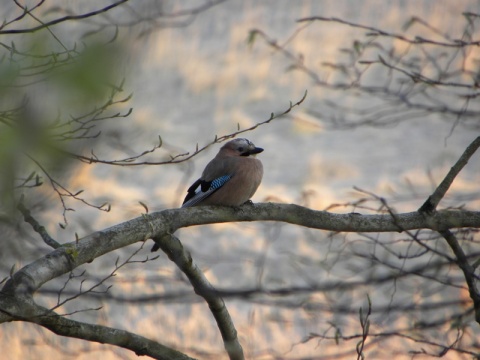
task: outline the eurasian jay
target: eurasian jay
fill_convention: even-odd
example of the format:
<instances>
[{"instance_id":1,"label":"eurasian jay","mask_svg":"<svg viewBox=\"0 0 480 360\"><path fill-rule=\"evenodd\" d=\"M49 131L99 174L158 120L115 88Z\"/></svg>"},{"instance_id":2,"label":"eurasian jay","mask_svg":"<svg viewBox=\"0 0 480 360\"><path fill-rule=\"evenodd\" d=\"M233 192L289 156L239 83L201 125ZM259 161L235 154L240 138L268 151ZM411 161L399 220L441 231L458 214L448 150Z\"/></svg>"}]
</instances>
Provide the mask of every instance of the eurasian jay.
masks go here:
<instances>
[{"instance_id":1,"label":"eurasian jay","mask_svg":"<svg viewBox=\"0 0 480 360\"><path fill-rule=\"evenodd\" d=\"M213 160L209 162L203 172L201 177L191 185L181 207L188 207L202 205L214 205L237 206L241 205L246 202L253 196L259 185L262 179L263 173L263 167L261 162L255 158L255 155L262 152L262 148L255 147L253 143L246 139L242 138L238 138L228 142L223 146Z\"/></svg>"},{"instance_id":2,"label":"eurasian jay","mask_svg":"<svg viewBox=\"0 0 480 360\"><path fill-rule=\"evenodd\" d=\"M263 149L255 146L252 142L243 138L238 138L228 142L222 146L215 158L208 163L199 179L194 182L187 190L187 194L183 202L182 207L189 207L203 205L213 205L236 206L242 205L246 202L253 196L261 182L263 175L263 166L261 162L255 158L256 154L261 153ZM159 247L155 244L151 251L156 251Z\"/></svg>"}]
</instances>

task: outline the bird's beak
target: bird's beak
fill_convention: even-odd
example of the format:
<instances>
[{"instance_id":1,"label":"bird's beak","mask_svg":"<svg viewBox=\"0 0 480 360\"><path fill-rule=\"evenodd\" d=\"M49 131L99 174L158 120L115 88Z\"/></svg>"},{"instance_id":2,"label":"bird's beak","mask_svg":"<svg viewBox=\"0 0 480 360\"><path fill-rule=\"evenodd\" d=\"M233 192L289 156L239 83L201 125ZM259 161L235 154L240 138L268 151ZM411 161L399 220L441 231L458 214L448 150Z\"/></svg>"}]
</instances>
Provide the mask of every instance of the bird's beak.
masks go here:
<instances>
[{"instance_id":1,"label":"bird's beak","mask_svg":"<svg viewBox=\"0 0 480 360\"><path fill-rule=\"evenodd\" d=\"M255 155L264 151L264 149L262 148L256 147L251 150L249 150L249 155Z\"/></svg>"}]
</instances>

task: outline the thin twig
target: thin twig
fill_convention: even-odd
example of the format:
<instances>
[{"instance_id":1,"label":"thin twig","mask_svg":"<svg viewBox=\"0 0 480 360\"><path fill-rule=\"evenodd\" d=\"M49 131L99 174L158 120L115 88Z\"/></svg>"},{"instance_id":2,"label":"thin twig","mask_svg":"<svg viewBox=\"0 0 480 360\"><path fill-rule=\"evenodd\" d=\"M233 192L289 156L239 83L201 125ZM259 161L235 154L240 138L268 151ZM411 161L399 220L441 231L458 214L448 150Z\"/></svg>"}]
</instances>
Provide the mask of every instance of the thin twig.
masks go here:
<instances>
[{"instance_id":1,"label":"thin twig","mask_svg":"<svg viewBox=\"0 0 480 360\"><path fill-rule=\"evenodd\" d=\"M15 34L32 33L37 31L66 21L79 20L85 19L107 12L116 7L120 5L129 1L130 0L121 0L117 2L105 7L98 10L83 14L79 15L70 15L59 18L35 27L24 29L0 30L0 34ZM25 6L24 10L24 14L29 13L30 12Z\"/></svg>"},{"instance_id":2,"label":"thin twig","mask_svg":"<svg viewBox=\"0 0 480 360\"><path fill-rule=\"evenodd\" d=\"M369 318L371 314L372 310L372 304L370 298L367 293L368 307L367 312L364 316L363 312L363 308L359 308L359 317L360 323L362 330L362 335L361 339L357 344L356 348L357 354L357 360L362 360L366 358L363 352L366 345L366 341L369 334L370 322Z\"/></svg>"},{"instance_id":3,"label":"thin twig","mask_svg":"<svg viewBox=\"0 0 480 360\"><path fill-rule=\"evenodd\" d=\"M145 263L152 260L148 258L144 260L138 261L131 260L143 249L144 243L142 243L141 246L130 255L128 256L126 260L119 264L119 258L117 258L114 269L107 276L102 278L97 282L91 286L87 289L83 289L83 281L81 281L79 291L71 296L61 300L59 291L58 297L57 304L49 310L53 311L62 306L68 302L76 299L86 294L93 293L99 294L97 293L105 294L109 292L113 285L108 285L105 289L101 290L96 290L101 286L105 284L108 280L116 276L119 270L127 265L137 262ZM65 284L64 289L66 286L66 284L75 276L71 275ZM82 274L79 276L83 276L83 272Z\"/></svg>"},{"instance_id":4,"label":"thin twig","mask_svg":"<svg viewBox=\"0 0 480 360\"><path fill-rule=\"evenodd\" d=\"M455 39L450 42L441 42L416 36L414 39L409 38L400 34L392 33L382 30L378 28L355 23L351 22L338 18L333 17L311 16L313 17L302 18L297 20L298 23L305 22L319 21L328 22L333 22L343 24L354 28L361 29L369 31L369 35L378 36L388 37L396 39L412 44L420 44L437 45L447 47L454 47L456 48L468 46L476 46L480 45L480 41L465 41L461 39Z\"/></svg>"},{"instance_id":5,"label":"thin twig","mask_svg":"<svg viewBox=\"0 0 480 360\"><path fill-rule=\"evenodd\" d=\"M127 158L116 160L107 160L98 158L93 154L90 156L86 156L65 151L62 151L63 154L89 164L96 163L121 166L159 165L174 164L185 162L202 152L214 144L220 143L233 138L241 134L252 131L259 127L284 116L291 112L291 110L303 103L307 96L307 92L306 90L301 99L294 103L290 102L289 107L281 113L276 114L272 113L268 119L258 123L248 128L240 130L221 136L215 136L214 140L199 148L197 147L193 153L188 152L171 156L170 160L160 161L152 161L134 162L143 156L156 150L162 146L161 141L159 146L155 146L151 151L146 151L140 154Z\"/></svg>"},{"instance_id":6,"label":"thin twig","mask_svg":"<svg viewBox=\"0 0 480 360\"><path fill-rule=\"evenodd\" d=\"M386 209L392 218L393 221L398 228L398 232L405 233L413 240L428 251L446 259L450 262L454 262L454 259L447 255L421 241L416 234L412 233L412 231L404 228L400 223L397 212L391 207L384 198L377 195L371 192L361 189L357 187L354 187L355 190L362 192L371 196L380 202L382 207Z\"/></svg>"},{"instance_id":7,"label":"thin twig","mask_svg":"<svg viewBox=\"0 0 480 360\"><path fill-rule=\"evenodd\" d=\"M69 197L81 202L86 205L97 209L102 211L109 212L111 208L110 204L104 203L101 205L95 205L82 198L77 195L83 193L83 190L78 191L75 193L73 193L53 178L42 164L30 155L26 154L29 159L36 164L49 180L53 190L56 192L62 204L63 208L63 214L64 224L59 224L63 229L68 223L66 215L67 211L75 211L71 208L68 207L64 199Z\"/></svg>"}]
</instances>

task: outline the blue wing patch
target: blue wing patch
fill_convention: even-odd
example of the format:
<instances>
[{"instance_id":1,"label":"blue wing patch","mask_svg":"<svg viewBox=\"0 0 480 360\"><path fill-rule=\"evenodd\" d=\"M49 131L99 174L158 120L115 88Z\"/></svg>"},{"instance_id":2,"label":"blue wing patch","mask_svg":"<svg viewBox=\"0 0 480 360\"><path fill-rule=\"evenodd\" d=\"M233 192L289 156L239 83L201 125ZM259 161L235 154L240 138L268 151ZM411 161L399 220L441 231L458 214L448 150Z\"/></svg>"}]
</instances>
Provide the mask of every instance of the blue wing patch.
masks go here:
<instances>
[{"instance_id":1,"label":"blue wing patch","mask_svg":"<svg viewBox=\"0 0 480 360\"><path fill-rule=\"evenodd\" d=\"M198 179L188 190L188 193L181 207L188 207L193 206L197 204L209 196L220 188L234 176L232 175L224 175L213 180L209 182Z\"/></svg>"},{"instance_id":2,"label":"blue wing patch","mask_svg":"<svg viewBox=\"0 0 480 360\"><path fill-rule=\"evenodd\" d=\"M225 175L215 179L211 182L209 190L214 190L218 189L223 186L226 182L230 180L232 176L230 175Z\"/></svg>"}]
</instances>

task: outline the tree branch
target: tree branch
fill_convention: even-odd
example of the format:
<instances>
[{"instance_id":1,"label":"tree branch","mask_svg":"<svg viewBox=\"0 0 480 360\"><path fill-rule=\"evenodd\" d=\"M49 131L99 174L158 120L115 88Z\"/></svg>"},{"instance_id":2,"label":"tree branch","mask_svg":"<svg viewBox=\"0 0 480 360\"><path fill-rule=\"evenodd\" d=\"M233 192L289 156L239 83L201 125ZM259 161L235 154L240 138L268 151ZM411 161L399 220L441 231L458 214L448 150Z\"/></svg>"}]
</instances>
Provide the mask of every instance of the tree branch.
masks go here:
<instances>
[{"instance_id":1,"label":"tree branch","mask_svg":"<svg viewBox=\"0 0 480 360\"><path fill-rule=\"evenodd\" d=\"M66 21L86 19L109 11L114 8L120 5L129 1L130 0L121 0L117 2L105 7L98 10L83 14L79 15L70 15L59 18L35 27L24 29L0 30L0 35L5 34L15 34L32 33L37 31ZM27 7L24 7L24 14L31 12Z\"/></svg>"},{"instance_id":2,"label":"tree branch","mask_svg":"<svg viewBox=\"0 0 480 360\"><path fill-rule=\"evenodd\" d=\"M38 233L46 244L55 249L59 248L61 245L49 235L44 226L40 225L36 219L32 216L30 211L24 206L22 199L21 199L16 208L22 213L25 222L29 223L32 227L34 231Z\"/></svg>"},{"instance_id":3,"label":"tree branch","mask_svg":"<svg viewBox=\"0 0 480 360\"><path fill-rule=\"evenodd\" d=\"M454 234L449 230L442 230L438 232L445 238L445 239L455 255L457 264L462 271L464 275L469 291L470 298L472 299L475 311L475 316L476 322L480 324L480 295L477 288L476 283L475 268L469 264L467 257Z\"/></svg>"},{"instance_id":4,"label":"tree branch","mask_svg":"<svg viewBox=\"0 0 480 360\"><path fill-rule=\"evenodd\" d=\"M208 206L166 210L141 216L137 218L94 233L84 238L65 244L39 259L29 264L13 274L0 291L0 323L13 320L11 314L29 314L22 311L8 311L4 307L5 301L14 299L16 307L19 299L33 304L33 295L44 283L72 270L81 265L105 254L140 241L152 238L157 239L173 233L179 228L197 225L228 222L257 221L281 221L317 229L339 232L393 232L399 229L408 230L426 228L444 231L449 228L475 227L480 229L480 212L443 210L434 212L432 216L427 217L419 212L396 214L395 219L390 215L335 214L324 211L317 211L292 204L264 203L237 207ZM218 294L213 295L207 291L202 294L214 305L210 307L219 324L223 321L228 325L228 317L224 320L218 321L224 314ZM59 333L66 330L64 325L74 325L80 328L74 331L80 331L85 326L95 329L95 325L79 325L72 323L65 323L57 328L47 320L39 324ZM232 338L236 331L232 327L229 334L221 330L228 351L241 351L230 348L231 340L237 346ZM96 334L99 342L109 342L102 338L101 332ZM190 279L196 279L193 272ZM183 261L189 261L187 256ZM130 342L127 338L125 345Z\"/></svg>"},{"instance_id":5,"label":"tree branch","mask_svg":"<svg viewBox=\"0 0 480 360\"><path fill-rule=\"evenodd\" d=\"M343 24L355 28L369 31L368 35L373 36L380 36L393 38L407 43L421 45L425 44L430 45L434 45L447 47L462 48L468 46L476 46L480 45L480 41L465 41L461 39L455 39L450 42L441 42L416 36L414 39L408 38L400 34L392 33L385 31L375 27L367 26L351 22L338 18L333 17L311 16L313 17L302 18L297 20L298 23L305 22L321 21L324 22L333 22Z\"/></svg>"},{"instance_id":6,"label":"tree branch","mask_svg":"<svg viewBox=\"0 0 480 360\"><path fill-rule=\"evenodd\" d=\"M244 356L242 347L237 337L237 332L233 322L223 300L218 294L215 288L209 282L202 272L194 262L190 254L183 246L178 238L172 234L167 234L163 236L152 238L158 245L188 278L194 289L196 294L205 299L217 323L219 329L221 333L225 348L231 360L243 360Z\"/></svg>"},{"instance_id":7,"label":"tree branch","mask_svg":"<svg viewBox=\"0 0 480 360\"><path fill-rule=\"evenodd\" d=\"M147 154L151 153L162 146L162 141L160 137L159 145L155 146L152 150L145 151L140 154L126 158L113 160L98 159L95 155L87 156L62 150L61 153L88 164L97 163L110 165L127 166L159 165L174 164L184 162L190 159L211 146L231 139L241 134L252 131L261 126L267 124L288 114L296 107L301 105L307 97L307 89L301 99L294 103L290 102L287 109L277 114L271 113L269 118L245 129L240 129L239 124L237 131L225 135L219 136L215 135L214 140L199 148L198 143L194 152L188 152L170 156L170 160L160 161L147 161L137 162L137 160Z\"/></svg>"},{"instance_id":8,"label":"tree branch","mask_svg":"<svg viewBox=\"0 0 480 360\"><path fill-rule=\"evenodd\" d=\"M251 29L248 43L253 44L258 34L267 45L291 62L288 70L297 70L309 76L315 85L334 91L341 97L349 96L352 100L350 105L337 101L325 100L320 104L312 105L306 111L324 124L328 124L335 129L348 129L364 126L384 127L437 114L453 123L452 130L459 124L476 130L479 126L479 111L473 107L468 108L464 105L480 96L476 74L462 65L466 60L470 46L476 46L480 41L470 41L475 30L477 19L472 20L473 14L465 14L466 24L461 39L451 39L448 33L444 33L418 18L412 17L405 27L419 23L427 28L431 41L421 36L406 36L377 28L352 23L341 19L316 16L298 20L301 25L287 40L280 43L261 30ZM332 63L324 62L314 65L295 50L295 46L285 46L314 21L333 22L368 31L360 36L360 40L354 40L352 45L340 50L345 54ZM405 49L400 51L391 43L396 39L406 42ZM443 53L442 57L432 56L428 47L432 48L433 53ZM433 41L441 36L446 40L439 42ZM372 82L370 75L374 73L376 80ZM456 91L459 87L466 91ZM452 61L443 61L450 57Z\"/></svg>"},{"instance_id":9,"label":"tree branch","mask_svg":"<svg viewBox=\"0 0 480 360\"><path fill-rule=\"evenodd\" d=\"M173 233L179 228L217 223L260 221L279 221L311 228L340 232L395 232L399 230L428 229L434 230L471 227L480 228L480 211L464 211L444 210L435 212L432 216L426 217L419 212L397 214L394 220L390 214L384 215L339 214L313 210L293 204L261 203L253 205L245 205L238 207L206 206L165 210L145 215L94 233L79 240L67 243L43 257L27 265L14 274L2 289L11 293L27 293L32 294L46 282L72 270L82 264L93 261L97 257L140 241Z\"/></svg>"},{"instance_id":10,"label":"tree branch","mask_svg":"<svg viewBox=\"0 0 480 360\"><path fill-rule=\"evenodd\" d=\"M425 203L419 208L419 212L428 214L432 214L435 210L439 203L446 193L456 177L467 163L471 157L476 151L480 146L480 135L469 145L459 159L455 164L450 170L444 179L441 183L435 190L433 194L429 196Z\"/></svg>"},{"instance_id":11,"label":"tree branch","mask_svg":"<svg viewBox=\"0 0 480 360\"><path fill-rule=\"evenodd\" d=\"M16 321L20 320L37 324L46 328L58 335L96 342L109 344L130 350L139 356L144 355L149 356L155 359L188 360L193 360L189 356L142 336L126 331L99 325L95 325L69 319L54 312L18 297L10 297L10 304L6 301L3 295L2 307L0 313L9 317L9 321Z\"/></svg>"},{"instance_id":12,"label":"tree branch","mask_svg":"<svg viewBox=\"0 0 480 360\"><path fill-rule=\"evenodd\" d=\"M114 328L74 321L58 315L52 316L41 317L36 323L47 328L58 335L76 338L91 341L110 344L134 351L138 356L149 356L155 359L163 359L187 360L192 358L182 353L158 343L157 342L130 332Z\"/></svg>"}]
</instances>

